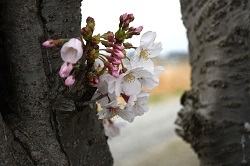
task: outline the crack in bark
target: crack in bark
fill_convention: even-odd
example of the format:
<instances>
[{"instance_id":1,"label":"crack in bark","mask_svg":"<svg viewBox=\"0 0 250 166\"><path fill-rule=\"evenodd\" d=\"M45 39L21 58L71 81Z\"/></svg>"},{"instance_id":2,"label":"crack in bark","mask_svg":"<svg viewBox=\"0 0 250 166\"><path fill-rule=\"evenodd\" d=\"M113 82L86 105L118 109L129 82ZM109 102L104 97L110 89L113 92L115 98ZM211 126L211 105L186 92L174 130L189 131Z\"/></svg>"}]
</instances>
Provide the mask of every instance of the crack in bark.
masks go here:
<instances>
[{"instance_id":1,"label":"crack in bark","mask_svg":"<svg viewBox=\"0 0 250 166\"><path fill-rule=\"evenodd\" d=\"M58 129L59 123L57 121L55 111L53 111L52 116L54 118L52 118L55 129L55 132L57 140L59 143L60 147L62 151L65 155L67 159L68 163L69 166L71 165L70 162L69 158L67 154L61 141L61 138L59 134L59 127Z\"/></svg>"},{"instance_id":2,"label":"crack in bark","mask_svg":"<svg viewBox=\"0 0 250 166\"><path fill-rule=\"evenodd\" d=\"M61 149L61 150L67 159L68 165L70 165L70 162L67 154L62 144L61 139L58 132L58 123L56 119L56 115L54 113L55 109L54 111L52 107L53 103L53 101L50 96L49 98L49 102L50 108L49 106L50 112L50 123L51 127L55 129L54 132L57 140ZM51 85L50 81L50 77L52 77L52 72L51 65L49 59L49 54L47 50L45 51L46 48L43 48L41 44L41 47L43 60L45 75L46 73L47 78L48 90ZM37 0L38 17L40 18L42 27L43 27L43 35L41 38L40 43L44 42L48 36L47 31L46 24L47 22L45 18L42 13L42 10L43 0Z\"/></svg>"}]
</instances>

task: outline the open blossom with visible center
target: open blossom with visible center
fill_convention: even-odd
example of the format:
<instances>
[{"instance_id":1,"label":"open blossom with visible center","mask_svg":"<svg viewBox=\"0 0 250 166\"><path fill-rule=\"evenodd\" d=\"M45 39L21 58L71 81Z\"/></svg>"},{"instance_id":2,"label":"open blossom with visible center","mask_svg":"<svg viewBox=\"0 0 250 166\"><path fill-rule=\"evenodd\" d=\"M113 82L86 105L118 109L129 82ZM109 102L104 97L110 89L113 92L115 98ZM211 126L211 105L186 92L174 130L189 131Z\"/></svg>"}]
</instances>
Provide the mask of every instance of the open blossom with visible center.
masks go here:
<instances>
[{"instance_id":1,"label":"open blossom with visible center","mask_svg":"<svg viewBox=\"0 0 250 166\"><path fill-rule=\"evenodd\" d=\"M128 103L126 107L126 109L127 109L133 112L135 116L140 116L144 114L146 111L147 113L149 109L148 104L148 102L150 94L150 93L142 91L141 92L141 93L137 95L133 95L129 97Z\"/></svg>"},{"instance_id":2,"label":"open blossom with visible center","mask_svg":"<svg viewBox=\"0 0 250 166\"><path fill-rule=\"evenodd\" d=\"M131 121L132 123L135 117L133 113L133 112L127 110L121 109L121 106L124 106L124 104L117 104L117 101L115 100L102 107L104 109L99 112L98 113L99 119L110 119L117 115L121 117L123 119L131 123Z\"/></svg>"},{"instance_id":3,"label":"open blossom with visible center","mask_svg":"<svg viewBox=\"0 0 250 166\"><path fill-rule=\"evenodd\" d=\"M116 96L120 96L121 93L125 93L124 94L129 96L133 94L137 95L138 94L141 92L142 86L141 82L140 82L139 78L149 78L153 76L149 71L145 70L141 67L134 67L136 68L131 68L129 69L124 73L120 75L116 82L115 87Z\"/></svg>"},{"instance_id":4,"label":"open blossom with visible center","mask_svg":"<svg viewBox=\"0 0 250 166\"><path fill-rule=\"evenodd\" d=\"M75 38L73 38L71 39L62 46L61 51L61 56L62 60L69 63L74 64L82 57L83 52L82 45L81 41Z\"/></svg>"},{"instance_id":5,"label":"open blossom with visible center","mask_svg":"<svg viewBox=\"0 0 250 166\"><path fill-rule=\"evenodd\" d=\"M133 55L131 57L131 65L134 66L141 66L148 70L152 72L154 69L154 65L151 59L159 55L159 53L163 50L162 45L159 41L159 43L155 43L156 33L151 31L148 31L142 35L140 42L140 46L135 50Z\"/></svg>"}]
</instances>

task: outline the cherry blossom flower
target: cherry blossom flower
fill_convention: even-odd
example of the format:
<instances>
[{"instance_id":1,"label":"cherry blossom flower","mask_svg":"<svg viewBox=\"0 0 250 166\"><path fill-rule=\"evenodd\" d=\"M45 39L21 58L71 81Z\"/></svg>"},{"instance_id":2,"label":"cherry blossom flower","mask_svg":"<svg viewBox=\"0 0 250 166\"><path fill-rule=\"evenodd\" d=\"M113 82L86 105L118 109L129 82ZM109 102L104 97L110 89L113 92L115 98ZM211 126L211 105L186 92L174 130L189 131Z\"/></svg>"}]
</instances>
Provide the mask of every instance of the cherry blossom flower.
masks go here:
<instances>
[{"instance_id":1,"label":"cherry blossom flower","mask_svg":"<svg viewBox=\"0 0 250 166\"><path fill-rule=\"evenodd\" d=\"M69 63L74 64L82 57L83 49L82 50L82 45L81 41L75 38L73 38L71 39L62 46L61 51L61 56L62 60Z\"/></svg>"},{"instance_id":2,"label":"cherry blossom flower","mask_svg":"<svg viewBox=\"0 0 250 166\"><path fill-rule=\"evenodd\" d=\"M114 121L114 117L120 117L126 121L133 122L136 116L140 116L149 110L148 103L150 93L142 91L143 88L152 89L159 84L158 74L164 70L164 68L160 66L155 67L153 61L150 59L157 56L162 51L162 44L159 42L155 42L156 34L155 32L149 31L143 34L140 40L140 46L136 48L133 54L130 58L127 55L127 49L135 48L133 45L124 41L136 35L139 35L143 29L143 25L136 28L129 24L135 19L133 14L124 13L120 18L119 28L115 33L110 31L104 34L92 35L95 28L95 20L89 16L86 21L87 25L81 29L79 36L77 38L65 39L48 40L42 43L43 46L50 47L60 46L64 43L61 49L61 57L64 62L60 69L59 73L60 77L65 78L64 86L72 86L78 78L77 84L85 84L82 86L76 86L77 90L84 91L85 85L86 82L81 80L80 75L87 73L88 85L97 89L90 102L86 103L96 108L96 101L101 105L102 110L97 113L99 119L102 119L106 135L111 138L118 135L120 131L121 123ZM123 98L124 103L118 103L119 98ZM101 44L106 48L101 48L99 44ZM85 57L81 59L83 53ZM81 60L81 63L77 61Z\"/></svg>"},{"instance_id":3,"label":"cherry blossom flower","mask_svg":"<svg viewBox=\"0 0 250 166\"><path fill-rule=\"evenodd\" d=\"M99 79L98 85L97 83L94 87L97 87L99 91L103 94L107 94L108 93L112 94L115 90L115 88L116 78L109 74L104 74L100 76Z\"/></svg>"},{"instance_id":4,"label":"cherry blossom flower","mask_svg":"<svg viewBox=\"0 0 250 166\"><path fill-rule=\"evenodd\" d=\"M148 104L148 102L150 94L150 93L142 91L141 92L141 93L137 95L134 95L130 96L129 101L128 99L128 104L126 105L126 109L127 109L131 110L134 114L136 116L140 116L144 114L146 111L147 113L149 109Z\"/></svg>"},{"instance_id":5,"label":"cherry blossom flower","mask_svg":"<svg viewBox=\"0 0 250 166\"><path fill-rule=\"evenodd\" d=\"M142 86L141 81L140 83L139 78L149 78L153 76L149 71L145 70L141 67L137 67L129 69L126 72L120 75L115 84L115 88L116 96L120 96L121 93L125 93L124 94L129 96L133 94L138 94L141 92Z\"/></svg>"},{"instance_id":6,"label":"cherry blossom flower","mask_svg":"<svg viewBox=\"0 0 250 166\"><path fill-rule=\"evenodd\" d=\"M154 75L151 77L144 77L140 78L140 81L142 85L143 86L148 89L152 89L157 86L158 86L159 82L159 78L158 75L165 70L165 68L161 66L156 66L158 67L155 67L152 74Z\"/></svg>"},{"instance_id":7,"label":"cherry blossom flower","mask_svg":"<svg viewBox=\"0 0 250 166\"><path fill-rule=\"evenodd\" d=\"M115 93L109 94L111 93L106 94L102 94L97 88L97 90L94 94L91 100L95 100L100 97L102 96L104 96L97 101L101 106L105 106L106 105L111 101L117 100L116 99Z\"/></svg>"},{"instance_id":8,"label":"cherry blossom flower","mask_svg":"<svg viewBox=\"0 0 250 166\"><path fill-rule=\"evenodd\" d=\"M131 123L131 121L132 123L135 117L133 113L134 112L132 112L128 110L121 109L121 106L124 106L124 104L117 104L117 101L115 100L102 107L104 109L99 112L98 113L99 119L110 119L117 115L121 117L123 119Z\"/></svg>"},{"instance_id":9,"label":"cherry blossom flower","mask_svg":"<svg viewBox=\"0 0 250 166\"><path fill-rule=\"evenodd\" d=\"M125 122L110 120L105 120L103 123L105 134L105 135L109 137L109 139L113 139L111 138L118 136L120 133L120 129L121 127L125 127L126 123Z\"/></svg>"},{"instance_id":10,"label":"cherry blossom flower","mask_svg":"<svg viewBox=\"0 0 250 166\"><path fill-rule=\"evenodd\" d=\"M133 55L131 57L131 65L134 66L141 66L148 70L152 72L154 69L154 65L151 59L159 55L159 54L162 50L162 45L159 41L159 43L154 43L156 37L156 33L151 31L148 31L142 35L140 42L140 46L135 50Z\"/></svg>"},{"instance_id":11,"label":"cherry blossom flower","mask_svg":"<svg viewBox=\"0 0 250 166\"><path fill-rule=\"evenodd\" d=\"M72 70L73 69L73 65L67 62L63 62L65 63L61 66L59 73L60 77L64 78L68 76Z\"/></svg>"}]
</instances>

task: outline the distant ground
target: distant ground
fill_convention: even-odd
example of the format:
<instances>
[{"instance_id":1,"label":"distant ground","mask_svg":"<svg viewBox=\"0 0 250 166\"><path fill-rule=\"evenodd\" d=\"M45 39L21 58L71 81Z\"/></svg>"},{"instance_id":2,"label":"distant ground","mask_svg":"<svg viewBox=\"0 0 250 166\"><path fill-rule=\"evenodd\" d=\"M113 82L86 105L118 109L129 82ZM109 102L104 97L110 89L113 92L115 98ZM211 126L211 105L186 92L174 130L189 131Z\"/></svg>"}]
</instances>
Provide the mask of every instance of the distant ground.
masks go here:
<instances>
[{"instance_id":1,"label":"distant ground","mask_svg":"<svg viewBox=\"0 0 250 166\"><path fill-rule=\"evenodd\" d=\"M186 62L182 62L184 63L169 63L164 65L164 66L166 70L159 75L160 82L158 86L151 91L151 97L150 101L151 103L174 96L177 96L181 94L185 91L190 89L190 71L191 73L190 65Z\"/></svg>"},{"instance_id":2,"label":"distant ground","mask_svg":"<svg viewBox=\"0 0 250 166\"><path fill-rule=\"evenodd\" d=\"M176 120L177 113L181 107L179 103L179 98L175 96L175 98L165 101L150 105L150 111L141 117L137 117L132 124L128 124L125 128L121 129L121 135L108 141L112 154L114 158L114 166L182 166L198 166L198 161L196 156L188 144L187 144L180 138L175 135L174 128L176 127L174 124L175 118Z\"/></svg>"},{"instance_id":3,"label":"distant ground","mask_svg":"<svg viewBox=\"0 0 250 166\"><path fill-rule=\"evenodd\" d=\"M180 101L180 97L183 92L190 89L190 67L188 63L168 63L163 66L167 69L159 75L160 83L151 93L150 102L150 111L141 117L136 117L135 121L131 124L128 124L125 128L121 129L121 133L120 136L108 141L114 160L114 166L198 166L198 159L188 144L176 135L174 131L175 127L174 122L177 116L177 112L181 109ZM161 62L163 64L167 63Z\"/></svg>"}]
</instances>

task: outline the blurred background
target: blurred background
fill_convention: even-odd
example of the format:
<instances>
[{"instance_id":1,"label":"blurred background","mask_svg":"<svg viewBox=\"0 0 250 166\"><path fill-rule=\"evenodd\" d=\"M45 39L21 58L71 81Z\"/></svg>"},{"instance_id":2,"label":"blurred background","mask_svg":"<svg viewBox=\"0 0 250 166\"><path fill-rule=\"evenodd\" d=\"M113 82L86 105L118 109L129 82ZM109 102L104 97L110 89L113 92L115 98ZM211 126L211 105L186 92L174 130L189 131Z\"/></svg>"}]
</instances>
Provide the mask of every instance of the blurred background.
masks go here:
<instances>
[{"instance_id":1,"label":"blurred background","mask_svg":"<svg viewBox=\"0 0 250 166\"><path fill-rule=\"evenodd\" d=\"M114 159L114 166L177 166L181 165L190 166L199 166L198 161L196 156L188 144L184 142L181 138L176 135L174 131L176 127L174 123L176 119L178 111L181 109L180 98L183 92L190 89L190 67L188 61L188 42L186 36L186 31L181 20L180 5L178 0L165 1L159 0L125 0L107 0L103 1L99 0L83 0L82 5L82 24L84 27L86 18L89 16L94 17L96 24L95 32L101 34L110 30L114 32L118 29L119 19L119 15L126 13L134 13L135 19L130 25L137 27L142 25L144 28L141 34L149 31L153 31L157 33L156 42L162 42L163 46L163 50L159 56L153 59L156 65L164 66L166 70L159 75L160 79L160 84L151 93L149 105L149 112L140 117L136 117L133 123L128 123L126 127L122 128L119 136L108 140L111 152ZM137 36L129 41L135 46L139 46L141 36Z\"/></svg>"}]
</instances>

